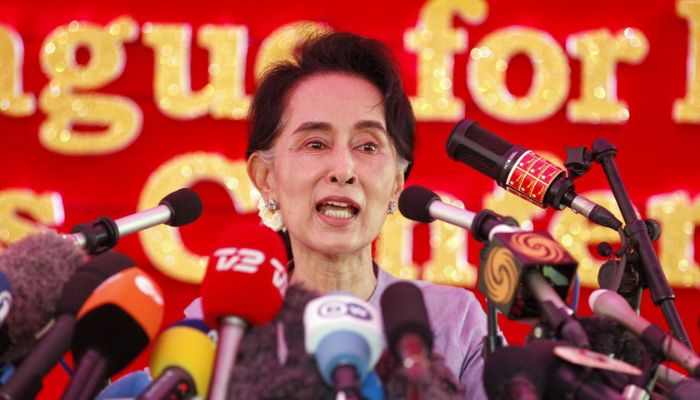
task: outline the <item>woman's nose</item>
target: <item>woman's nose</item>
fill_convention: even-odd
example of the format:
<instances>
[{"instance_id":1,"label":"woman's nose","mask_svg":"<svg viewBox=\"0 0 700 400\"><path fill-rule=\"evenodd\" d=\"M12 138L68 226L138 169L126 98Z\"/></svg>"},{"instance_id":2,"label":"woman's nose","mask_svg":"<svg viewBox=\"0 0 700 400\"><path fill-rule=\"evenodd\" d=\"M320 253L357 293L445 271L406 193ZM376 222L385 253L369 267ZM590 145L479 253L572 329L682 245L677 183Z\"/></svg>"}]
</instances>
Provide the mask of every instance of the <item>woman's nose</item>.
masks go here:
<instances>
[{"instance_id":1,"label":"woman's nose","mask_svg":"<svg viewBox=\"0 0 700 400\"><path fill-rule=\"evenodd\" d=\"M329 175L330 182L342 185L349 184L356 184L358 179L355 173L354 161L350 150L344 149L338 149L333 152L332 163Z\"/></svg>"}]
</instances>

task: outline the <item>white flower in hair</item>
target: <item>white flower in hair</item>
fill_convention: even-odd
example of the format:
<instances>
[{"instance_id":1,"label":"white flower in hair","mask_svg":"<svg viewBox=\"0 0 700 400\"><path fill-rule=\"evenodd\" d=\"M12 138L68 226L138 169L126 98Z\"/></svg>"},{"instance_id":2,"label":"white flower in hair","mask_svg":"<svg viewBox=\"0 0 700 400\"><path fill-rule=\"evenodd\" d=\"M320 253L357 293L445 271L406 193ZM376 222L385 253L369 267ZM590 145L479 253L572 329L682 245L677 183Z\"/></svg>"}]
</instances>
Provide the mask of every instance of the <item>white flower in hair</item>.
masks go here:
<instances>
[{"instance_id":1,"label":"white flower in hair","mask_svg":"<svg viewBox=\"0 0 700 400\"><path fill-rule=\"evenodd\" d=\"M259 212L258 214L263 224L268 227L274 231L286 231L286 228L282 219L281 213L279 211L279 207L270 206L261 195L258 200L258 206ZM276 206L276 202L273 200L271 200L272 204Z\"/></svg>"}]
</instances>

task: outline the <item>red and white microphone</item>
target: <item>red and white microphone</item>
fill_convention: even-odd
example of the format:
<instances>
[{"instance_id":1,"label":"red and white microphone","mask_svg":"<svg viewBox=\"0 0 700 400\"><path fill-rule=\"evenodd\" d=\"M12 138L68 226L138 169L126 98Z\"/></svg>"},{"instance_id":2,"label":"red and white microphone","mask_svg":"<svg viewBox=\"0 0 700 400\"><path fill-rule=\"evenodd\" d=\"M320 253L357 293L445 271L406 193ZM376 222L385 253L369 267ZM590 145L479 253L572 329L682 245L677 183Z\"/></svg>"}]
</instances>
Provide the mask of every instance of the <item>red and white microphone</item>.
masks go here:
<instances>
[{"instance_id":1,"label":"red and white microphone","mask_svg":"<svg viewBox=\"0 0 700 400\"><path fill-rule=\"evenodd\" d=\"M280 237L269 229L258 225L246 224L237 224L229 228L222 234L212 255L201 287L202 305L205 321L218 330L218 341L215 365L207 399L218 400L228 399L228 388L241 340L249 324L260 325L269 322L276 316L282 305L288 282L285 247Z\"/></svg>"}]
</instances>

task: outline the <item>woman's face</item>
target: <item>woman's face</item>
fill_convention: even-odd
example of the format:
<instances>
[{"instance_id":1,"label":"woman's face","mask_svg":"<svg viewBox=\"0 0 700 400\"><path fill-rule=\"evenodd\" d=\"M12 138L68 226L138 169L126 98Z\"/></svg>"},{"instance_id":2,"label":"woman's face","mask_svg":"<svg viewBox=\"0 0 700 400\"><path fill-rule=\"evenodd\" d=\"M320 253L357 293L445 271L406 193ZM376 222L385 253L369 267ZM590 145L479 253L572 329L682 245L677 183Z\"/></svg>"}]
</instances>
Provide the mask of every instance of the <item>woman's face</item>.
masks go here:
<instances>
[{"instance_id":1,"label":"woman's face","mask_svg":"<svg viewBox=\"0 0 700 400\"><path fill-rule=\"evenodd\" d=\"M338 255L366 249L378 235L386 217L387 208L390 201L397 198L403 186L403 174L397 166L397 155L388 135L381 95L378 89L362 78L338 73L317 74L305 79L290 93L283 121L283 126L273 148L274 158L267 181L269 188L268 196L279 201L284 222L289 232L295 254L301 251L315 251L330 255Z\"/></svg>"}]
</instances>

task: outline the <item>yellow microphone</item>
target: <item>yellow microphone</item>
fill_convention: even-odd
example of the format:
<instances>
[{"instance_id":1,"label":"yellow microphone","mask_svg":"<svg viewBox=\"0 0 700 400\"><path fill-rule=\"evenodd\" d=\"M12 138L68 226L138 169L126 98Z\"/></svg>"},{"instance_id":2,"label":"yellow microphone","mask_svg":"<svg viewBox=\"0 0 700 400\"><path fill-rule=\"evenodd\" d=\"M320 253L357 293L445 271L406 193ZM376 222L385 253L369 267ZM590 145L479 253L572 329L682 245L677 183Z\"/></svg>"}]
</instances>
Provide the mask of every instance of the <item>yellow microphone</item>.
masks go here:
<instances>
[{"instance_id":1,"label":"yellow microphone","mask_svg":"<svg viewBox=\"0 0 700 400\"><path fill-rule=\"evenodd\" d=\"M162 332L152 350L150 361L150 368L154 381L141 395L138 399L149 400L170 398L171 395L179 395L175 398L187 398L194 395L205 396L209 388L216 352L216 346L214 338L209 334L210 330L202 320L188 319L174 324Z\"/></svg>"}]
</instances>

